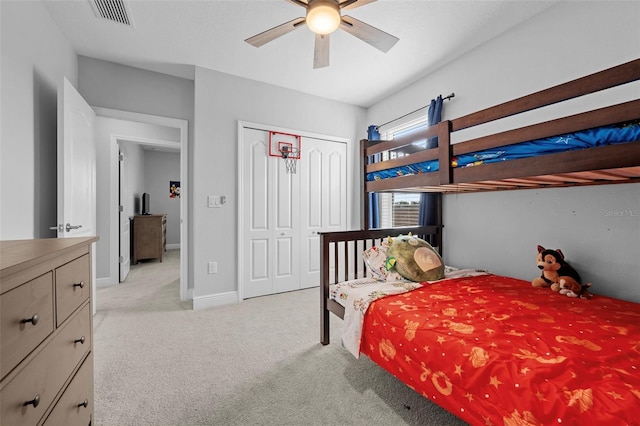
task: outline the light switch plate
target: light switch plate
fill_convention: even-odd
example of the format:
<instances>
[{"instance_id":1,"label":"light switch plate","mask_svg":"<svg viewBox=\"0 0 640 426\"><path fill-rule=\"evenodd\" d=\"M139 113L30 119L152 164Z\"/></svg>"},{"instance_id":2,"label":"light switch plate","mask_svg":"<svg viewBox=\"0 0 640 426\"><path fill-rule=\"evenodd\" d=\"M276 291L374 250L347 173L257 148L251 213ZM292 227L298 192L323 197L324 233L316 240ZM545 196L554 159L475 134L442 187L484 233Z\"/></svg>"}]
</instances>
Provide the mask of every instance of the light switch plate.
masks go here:
<instances>
[{"instance_id":1,"label":"light switch plate","mask_svg":"<svg viewBox=\"0 0 640 426\"><path fill-rule=\"evenodd\" d=\"M209 209L210 208L217 208L221 207L220 196L213 195L209 195L207 200Z\"/></svg>"}]
</instances>

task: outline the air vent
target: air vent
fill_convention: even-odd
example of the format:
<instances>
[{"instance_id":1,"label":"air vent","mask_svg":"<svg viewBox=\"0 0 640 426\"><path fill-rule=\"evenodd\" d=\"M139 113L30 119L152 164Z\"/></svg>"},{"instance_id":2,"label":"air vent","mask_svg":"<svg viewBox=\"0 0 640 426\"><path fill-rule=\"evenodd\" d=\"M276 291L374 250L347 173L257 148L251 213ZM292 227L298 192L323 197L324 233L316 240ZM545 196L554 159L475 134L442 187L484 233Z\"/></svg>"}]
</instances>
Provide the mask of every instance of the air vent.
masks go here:
<instances>
[{"instance_id":1,"label":"air vent","mask_svg":"<svg viewBox=\"0 0 640 426\"><path fill-rule=\"evenodd\" d=\"M97 17L112 21L121 24L133 27L134 24L128 3L123 0L88 0L94 10Z\"/></svg>"}]
</instances>

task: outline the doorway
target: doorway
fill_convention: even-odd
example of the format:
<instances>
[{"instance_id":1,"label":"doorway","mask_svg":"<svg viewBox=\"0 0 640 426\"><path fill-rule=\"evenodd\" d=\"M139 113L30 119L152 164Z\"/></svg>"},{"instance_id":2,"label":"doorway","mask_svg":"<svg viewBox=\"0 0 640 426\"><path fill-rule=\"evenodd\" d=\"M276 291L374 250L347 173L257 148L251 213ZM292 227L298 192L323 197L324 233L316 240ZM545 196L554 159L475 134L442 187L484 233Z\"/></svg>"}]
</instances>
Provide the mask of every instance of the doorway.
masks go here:
<instances>
[{"instance_id":1,"label":"doorway","mask_svg":"<svg viewBox=\"0 0 640 426\"><path fill-rule=\"evenodd\" d=\"M173 149L180 153L180 183L181 187L179 229L180 227L180 300L189 300L193 297L189 285L188 204L189 185L188 174L188 122L184 120L96 107L94 109L99 117L118 120L134 125L143 125L158 126L172 131L176 135L171 141L162 139L144 138L125 133L109 134L108 151L108 178L111 183L108 198L107 215L103 220L108 222L109 257L109 275L107 285L116 285L119 280L119 255L120 215L118 197L119 192L118 177L118 142L124 140L136 143Z\"/></svg>"},{"instance_id":2,"label":"doorway","mask_svg":"<svg viewBox=\"0 0 640 426\"><path fill-rule=\"evenodd\" d=\"M180 248L179 239L180 199L180 150L171 143L141 138L136 140L128 139L118 141L119 189L119 282L125 282L131 265L131 259L136 257L132 254L133 228L131 220L134 216L152 214L155 218L146 215L144 220L148 219L159 225L164 224L155 234L155 240L145 240L146 247L157 255L157 251L150 248L154 241L161 245L160 238L164 239L167 251ZM141 198L146 193L146 205ZM175 188L171 191L172 183Z\"/></svg>"},{"instance_id":3,"label":"doorway","mask_svg":"<svg viewBox=\"0 0 640 426\"><path fill-rule=\"evenodd\" d=\"M319 232L345 230L348 216L347 189L347 150L348 140L344 139L241 122L239 128L239 257L238 268L240 300L253 297L311 287L319 285ZM270 131L290 135L299 135L301 156L296 165L296 173L288 173L284 160L270 155Z\"/></svg>"}]
</instances>

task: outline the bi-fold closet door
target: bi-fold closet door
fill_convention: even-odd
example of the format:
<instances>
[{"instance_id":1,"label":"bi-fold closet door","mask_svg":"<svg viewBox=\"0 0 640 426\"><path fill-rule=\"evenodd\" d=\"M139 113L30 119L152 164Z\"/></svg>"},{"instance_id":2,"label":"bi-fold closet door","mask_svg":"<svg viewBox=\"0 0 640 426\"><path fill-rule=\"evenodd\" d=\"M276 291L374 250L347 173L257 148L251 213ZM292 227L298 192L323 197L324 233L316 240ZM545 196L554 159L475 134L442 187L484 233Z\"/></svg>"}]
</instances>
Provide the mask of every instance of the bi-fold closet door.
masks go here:
<instances>
[{"instance_id":1,"label":"bi-fold closet door","mask_svg":"<svg viewBox=\"0 0 640 426\"><path fill-rule=\"evenodd\" d=\"M304 136L300 140L301 157L296 166L296 174L287 173L284 160L268 155L269 131L250 127L242 127L240 154L241 159L240 196L240 246L239 275L242 299L311 287L319 285L319 232L346 229L347 211L347 142L316 137Z\"/></svg>"}]
</instances>

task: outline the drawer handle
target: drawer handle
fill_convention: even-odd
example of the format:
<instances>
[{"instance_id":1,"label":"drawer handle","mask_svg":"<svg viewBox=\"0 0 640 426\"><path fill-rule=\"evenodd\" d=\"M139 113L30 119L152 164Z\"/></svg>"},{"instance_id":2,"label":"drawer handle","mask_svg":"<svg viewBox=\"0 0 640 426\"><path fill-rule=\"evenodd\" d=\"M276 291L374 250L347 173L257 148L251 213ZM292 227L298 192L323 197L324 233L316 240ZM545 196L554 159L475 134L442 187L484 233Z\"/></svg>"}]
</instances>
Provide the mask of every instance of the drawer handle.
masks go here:
<instances>
[{"instance_id":1,"label":"drawer handle","mask_svg":"<svg viewBox=\"0 0 640 426\"><path fill-rule=\"evenodd\" d=\"M33 405L34 408L38 406L40 402L40 396L38 393L33 400L27 401L23 404L24 406Z\"/></svg>"},{"instance_id":2,"label":"drawer handle","mask_svg":"<svg viewBox=\"0 0 640 426\"><path fill-rule=\"evenodd\" d=\"M86 408L88 405L89 402L86 398L83 402L77 405L78 407L82 407Z\"/></svg>"},{"instance_id":3,"label":"drawer handle","mask_svg":"<svg viewBox=\"0 0 640 426\"><path fill-rule=\"evenodd\" d=\"M20 322L24 324L27 323L31 323L35 326L38 322L39 321L39 317L37 313L36 313L30 318L20 320L22 321Z\"/></svg>"},{"instance_id":4,"label":"drawer handle","mask_svg":"<svg viewBox=\"0 0 640 426\"><path fill-rule=\"evenodd\" d=\"M85 336L82 336L81 338L74 340L74 343L78 343L83 344L85 343Z\"/></svg>"},{"instance_id":5,"label":"drawer handle","mask_svg":"<svg viewBox=\"0 0 640 426\"><path fill-rule=\"evenodd\" d=\"M82 290L85 286L85 285L84 281L80 281L79 283L75 283L74 282L73 287L80 287Z\"/></svg>"}]
</instances>

